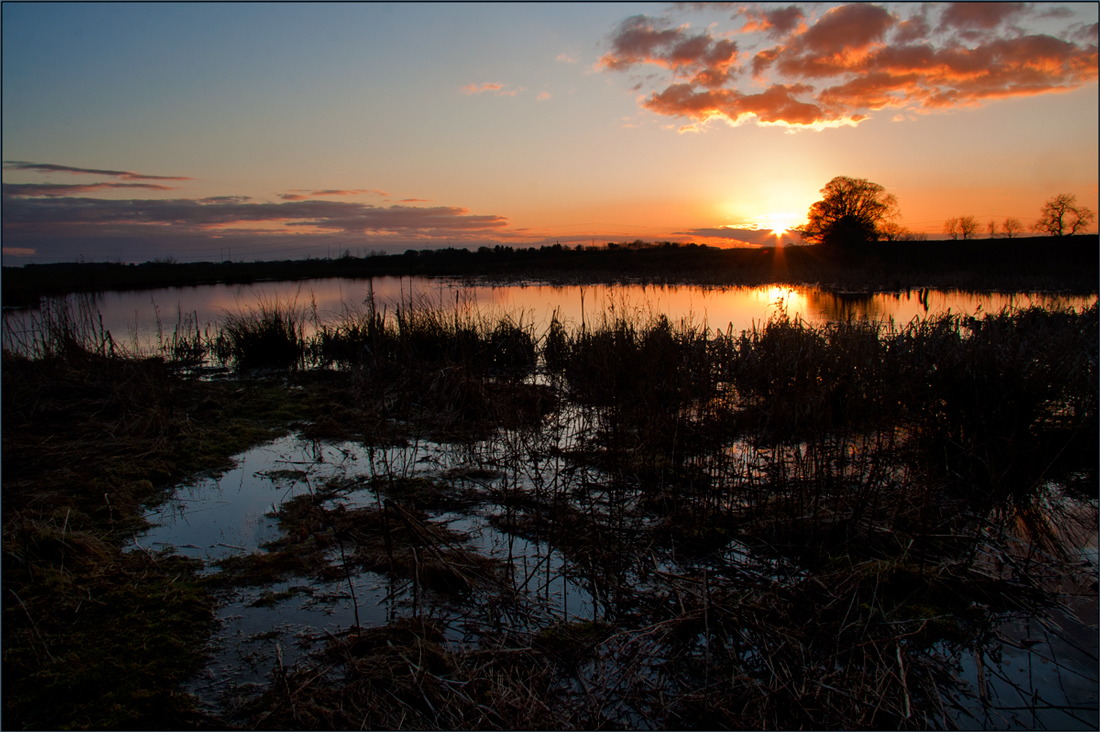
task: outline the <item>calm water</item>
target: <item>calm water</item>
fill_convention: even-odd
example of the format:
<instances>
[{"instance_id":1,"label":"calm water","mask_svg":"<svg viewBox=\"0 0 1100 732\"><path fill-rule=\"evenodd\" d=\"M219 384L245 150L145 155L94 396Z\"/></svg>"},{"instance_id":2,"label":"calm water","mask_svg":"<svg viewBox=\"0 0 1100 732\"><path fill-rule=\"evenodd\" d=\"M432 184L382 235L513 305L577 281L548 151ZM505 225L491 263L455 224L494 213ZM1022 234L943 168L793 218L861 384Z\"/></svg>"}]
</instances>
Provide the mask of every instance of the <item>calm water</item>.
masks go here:
<instances>
[{"instance_id":1,"label":"calm water","mask_svg":"<svg viewBox=\"0 0 1100 732\"><path fill-rule=\"evenodd\" d=\"M761 286L718 289L689 286L602 285L558 286L535 284L486 285L420 277L381 277L368 280L328 279L236 285L221 284L136 291L96 293L92 304L115 341L145 353L157 350L162 339L170 338L179 323L188 321L200 329L217 326L228 313L248 312L264 302L290 303L300 308L310 322L331 323L348 311L362 310L364 301L373 296L377 305L391 310L400 303L425 302L446 308L473 308L487 316L509 314L535 326L535 334L541 334L555 313L566 325L599 322L607 312L645 319L651 315L666 314L674 323L684 319L715 330L740 332L782 313L812 323L855 318L903 325L915 318L947 312L966 315L997 312L1006 307L1067 307L1078 309L1090 306L1097 297L1031 293L980 293L957 291L922 290L866 295L830 293L816 287ZM10 311L4 314L4 342L24 330L36 311Z\"/></svg>"},{"instance_id":2,"label":"calm water","mask_svg":"<svg viewBox=\"0 0 1100 732\"><path fill-rule=\"evenodd\" d=\"M141 352L154 352L184 320L200 329L217 327L226 316L277 300L300 308L310 322L331 323L371 298L389 310L410 302L474 309L488 317L509 314L542 333L554 314L566 324L597 323L608 313L643 319L660 314L720 331L749 329L781 314L815 324L844 319L865 319L898 325L939 313L978 315L1013 307L1088 308L1097 297L923 290L869 295L839 295L808 287L704 288L688 286L622 286L474 285L443 279L385 277L371 280L325 279L299 282L206 286L97 294L90 304L116 341ZM526 607L539 611L537 625L557 620L595 617L601 603L558 549L506 529L507 510L492 498L493 493L535 490L538 479L497 471L499 444L467 448L429 443L374 450L353 442L314 443L290 435L237 456L234 470L179 487L171 499L148 512L154 527L136 540L142 547L167 548L205 560L211 572L217 559L257 551L280 533L271 511L283 502L335 477L353 485L336 499L350 508L375 504L377 496L365 487L372 476L394 473L457 481L452 472L467 468L491 468L494 477L470 484L485 500L462 512L433 512L431 518L465 534L467 549L511 565L518 585L527 588ZM207 669L188 686L206 706L217 711L223 692L264 681L278 658L291 665L329 636L347 629L355 620L354 590L362 625L378 625L417 612L410 583L364 571L339 580L297 577L263 587L234 590L223 597ZM1024 616L1003 623L994 656L983 657L991 703L979 703L974 693L959 695L959 707L947 713L963 728L1096 728L1095 607L1072 617L1057 615L1042 622ZM475 642L480 621L467 610L437 597L421 610L446 622L450 641ZM981 651L962 649L952 655L959 677L976 689ZM777 571L733 541L724 560L767 574ZM4 313L4 344L34 321L35 310ZM540 464L552 451L542 451L535 475L563 475L561 466ZM661 563L656 569L676 574L684 570ZM1089 560L1095 562L1095 536Z\"/></svg>"},{"instance_id":3,"label":"calm water","mask_svg":"<svg viewBox=\"0 0 1100 732\"><path fill-rule=\"evenodd\" d=\"M181 486L169 500L146 513L154 527L134 541L141 547L168 549L207 561L207 571L217 571L212 560L264 550L260 545L280 535L273 512L284 501L336 479L347 487L325 504L328 509L340 502L349 508L376 506L378 498L369 485L371 477L393 473L456 482L484 498L463 511L428 510L429 518L465 535L465 548L512 566L514 582L527 612L506 622L534 629L558 620L599 618L600 602L583 579L584 569L571 564L558 548L511 533L504 519L510 510L496 502L512 490L531 495L553 475L567 476L548 454L533 458L537 470L500 471L502 443L491 441L472 447L425 442L372 450L356 442L317 443L290 434L236 456L236 467L220 476ZM269 680L274 664L305 663L305 655L354 625L356 611L363 626L376 626L421 612L442 622L450 643L475 643L485 622L476 608L429 592L416 609L410 582L354 568L348 578L294 577L260 587L238 588L223 596L205 670L186 685L208 711L224 714L223 695L234 690L254 692ZM960 729L1092 729L1096 728L1096 598L1066 598L1067 606L1044 617L1019 614L1002 617L994 642L972 647L938 649L958 674L959 688L944 690L956 702L946 713ZM733 540L713 566L728 563L776 578L796 574ZM684 574L688 569L665 559L654 568L665 573ZM1082 558L1096 563L1096 534L1082 548ZM631 583L640 594L660 589L632 574ZM474 468L493 468L472 479L457 477ZM986 689L986 702L979 700L978 688Z\"/></svg>"}]
</instances>

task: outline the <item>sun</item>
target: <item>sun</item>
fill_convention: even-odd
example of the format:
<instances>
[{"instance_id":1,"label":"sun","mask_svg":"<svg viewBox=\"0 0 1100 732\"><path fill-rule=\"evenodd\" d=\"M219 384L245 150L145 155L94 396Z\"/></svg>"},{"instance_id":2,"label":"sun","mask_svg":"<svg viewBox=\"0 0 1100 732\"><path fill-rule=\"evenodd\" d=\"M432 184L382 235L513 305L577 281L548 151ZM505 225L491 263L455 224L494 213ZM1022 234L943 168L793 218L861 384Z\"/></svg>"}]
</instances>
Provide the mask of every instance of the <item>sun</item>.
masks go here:
<instances>
[{"instance_id":1,"label":"sun","mask_svg":"<svg viewBox=\"0 0 1100 732\"><path fill-rule=\"evenodd\" d=\"M760 228L770 228L777 237L782 235L799 224L802 217L797 214L786 212L768 213L757 218Z\"/></svg>"}]
</instances>

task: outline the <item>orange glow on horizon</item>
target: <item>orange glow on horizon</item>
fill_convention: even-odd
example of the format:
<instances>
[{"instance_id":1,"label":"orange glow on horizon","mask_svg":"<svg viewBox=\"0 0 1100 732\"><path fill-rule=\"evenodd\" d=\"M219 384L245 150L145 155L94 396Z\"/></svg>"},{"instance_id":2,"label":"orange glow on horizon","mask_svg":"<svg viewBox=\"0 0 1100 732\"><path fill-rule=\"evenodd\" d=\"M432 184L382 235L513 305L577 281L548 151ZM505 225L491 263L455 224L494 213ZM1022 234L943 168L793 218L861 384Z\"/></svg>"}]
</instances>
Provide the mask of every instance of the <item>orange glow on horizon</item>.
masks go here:
<instances>
[{"instance_id":1,"label":"orange glow on horizon","mask_svg":"<svg viewBox=\"0 0 1100 732\"><path fill-rule=\"evenodd\" d=\"M797 226L805 218L804 214L798 214L790 212L782 212L780 213L769 213L757 218L762 221L762 228L769 228L776 237L780 237Z\"/></svg>"}]
</instances>

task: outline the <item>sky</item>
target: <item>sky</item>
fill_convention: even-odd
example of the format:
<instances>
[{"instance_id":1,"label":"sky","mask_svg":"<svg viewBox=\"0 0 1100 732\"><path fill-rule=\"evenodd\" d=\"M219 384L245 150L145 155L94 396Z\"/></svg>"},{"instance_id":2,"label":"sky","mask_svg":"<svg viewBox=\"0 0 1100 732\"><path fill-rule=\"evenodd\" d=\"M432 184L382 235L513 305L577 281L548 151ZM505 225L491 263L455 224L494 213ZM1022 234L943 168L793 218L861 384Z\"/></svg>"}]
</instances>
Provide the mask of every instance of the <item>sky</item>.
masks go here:
<instances>
[{"instance_id":1,"label":"sky","mask_svg":"<svg viewBox=\"0 0 1100 732\"><path fill-rule=\"evenodd\" d=\"M704 4L4 3L2 9L3 264L70 261L240 261L352 255L444 247L586 245L639 239L740 247L800 242L793 232L833 176L865 177L897 197L905 228L938 239L948 218L970 215L985 224L1014 217L1030 227L1048 198L1066 192L1095 212L1098 208L1098 5L1094 3Z\"/></svg>"}]
</instances>

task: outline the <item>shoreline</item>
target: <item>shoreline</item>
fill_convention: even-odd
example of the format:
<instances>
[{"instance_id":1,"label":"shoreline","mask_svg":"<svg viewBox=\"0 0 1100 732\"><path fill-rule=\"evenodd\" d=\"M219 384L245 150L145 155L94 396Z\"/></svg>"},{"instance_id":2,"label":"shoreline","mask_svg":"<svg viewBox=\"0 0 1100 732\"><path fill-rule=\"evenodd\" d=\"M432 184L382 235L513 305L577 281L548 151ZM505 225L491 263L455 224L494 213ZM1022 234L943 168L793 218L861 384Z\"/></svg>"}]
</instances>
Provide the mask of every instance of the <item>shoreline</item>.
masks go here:
<instances>
[{"instance_id":1,"label":"shoreline","mask_svg":"<svg viewBox=\"0 0 1100 732\"><path fill-rule=\"evenodd\" d=\"M926 288L998 291L1068 292L1087 295L1100 291L1100 247L1095 235L997 240L901 242L879 245L866 251L836 250L821 246L721 249L691 244L641 243L574 249L557 247L527 248L409 250L402 254L323 259L241 262L58 263L3 267L3 307L33 307L44 297L81 292L153 289L163 287L335 278L366 279L382 276L456 277L502 281L522 280L572 284L609 283L695 284L705 286L748 286L764 284L813 285L837 292L884 292Z\"/></svg>"}]
</instances>

